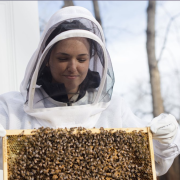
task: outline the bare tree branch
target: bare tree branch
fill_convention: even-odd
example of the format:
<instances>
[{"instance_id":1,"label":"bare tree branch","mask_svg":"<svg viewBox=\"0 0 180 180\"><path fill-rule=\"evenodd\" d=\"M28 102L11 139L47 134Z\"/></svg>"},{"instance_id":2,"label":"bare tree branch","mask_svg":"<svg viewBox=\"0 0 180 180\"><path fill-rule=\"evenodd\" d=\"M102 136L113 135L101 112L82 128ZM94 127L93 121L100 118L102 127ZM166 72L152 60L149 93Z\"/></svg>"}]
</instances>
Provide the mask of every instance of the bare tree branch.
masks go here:
<instances>
[{"instance_id":1,"label":"bare tree branch","mask_svg":"<svg viewBox=\"0 0 180 180\"><path fill-rule=\"evenodd\" d=\"M163 53L166 46L166 41L167 43L168 34L172 23L179 15L180 17L180 13L178 13L178 14L170 18L169 22L167 26L165 35L163 45L161 49L159 57L157 61L158 63L160 61Z\"/></svg>"}]
</instances>

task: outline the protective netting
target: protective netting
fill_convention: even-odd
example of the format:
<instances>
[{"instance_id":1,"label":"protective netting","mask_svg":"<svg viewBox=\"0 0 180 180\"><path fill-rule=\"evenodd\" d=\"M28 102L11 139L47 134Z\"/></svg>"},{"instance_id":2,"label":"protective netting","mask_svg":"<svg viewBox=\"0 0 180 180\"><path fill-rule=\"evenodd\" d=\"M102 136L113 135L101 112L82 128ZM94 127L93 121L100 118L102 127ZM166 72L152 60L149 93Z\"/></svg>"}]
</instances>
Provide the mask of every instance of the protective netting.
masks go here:
<instances>
[{"instance_id":1,"label":"protective netting","mask_svg":"<svg viewBox=\"0 0 180 180\"><path fill-rule=\"evenodd\" d=\"M52 82L52 72L53 70L48 67L48 65L53 48L57 45L57 43L52 46L44 59L39 71L38 77L37 81L36 94L38 94L38 98L34 100L34 107L39 107L38 103L42 103L45 99L52 98L53 100L65 103L72 103L76 102L80 100L87 95L86 101L82 102L77 105L86 104L92 104L96 97L102 78L104 70L104 53L100 45L95 41L89 38L86 38L89 44L90 48L90 53L89 51L90 56L89 65L87 75L83 81L79 85L78 91L72 95L76 97L73 97L71 101L67 96L68 94L66 87L65 89L65 84L61 83L56 83ZM69 19L65 21L60 22L52 27L48 30L44 39L42 42L38 57L36 61L34 69L32 72L32 75L36 67L37 62L45 48L52 39L59 34L66 31L77 30L86 30L93 33L97 36L102 40L101 34L97 26L91 21L87 19L83 18L77 18L75 19ZM114 82L114 75L110 57L107 51L108 57L107 76L99 102L109 102L111 98ZM30 84L31 78L29 82ZM51 107L53 107L54 103Z\"/></svg>"},{"instance_id":2,"label":"protective netting","mask_svg":"<svg viewBox=\"0 0 180 180\"><path fill-rule=\"evenodd\" d=\"M56 31L63 32L68 30L77 29L82 29L87 30L91 32L96 35L103 41L103 38L101 34L99 29L95 23L88 19L84 18L70 18L72 19L68 19L64 21L58 23L51 27L47 32L44 39L43 40L40 51L39 52L39 58L40 56L47 45L49 41L48 40L49 37L51 36L52 32ZM62 29L61 24L65 22L68 22L69 24L63 27L65 28L63 28ZM70 25L73 21L74 22L72 26ZM76 22L81 22L79 23Z\"/></svg>"},{"instance_id":3,"label":"protective netting","mask_svg":"<svg viewBox=\"0 0 180 180\"><path fill-rule=\"evenodd\" d=\"M70 130L64 129L58 129L56 130L48 128L40 128L32 135L7 135L7 151L8 173L8 179L12 180L16 179L21 180L27 179L31 180L40 179L116 179L147 180L153 180L153 176L149 146L148 134L140 131L125 132L127 131L117 130L113 131L113 129L105 130L101 127L99 133L79 127L81 128L71 128Z\"/></svg>"}]
</instances>

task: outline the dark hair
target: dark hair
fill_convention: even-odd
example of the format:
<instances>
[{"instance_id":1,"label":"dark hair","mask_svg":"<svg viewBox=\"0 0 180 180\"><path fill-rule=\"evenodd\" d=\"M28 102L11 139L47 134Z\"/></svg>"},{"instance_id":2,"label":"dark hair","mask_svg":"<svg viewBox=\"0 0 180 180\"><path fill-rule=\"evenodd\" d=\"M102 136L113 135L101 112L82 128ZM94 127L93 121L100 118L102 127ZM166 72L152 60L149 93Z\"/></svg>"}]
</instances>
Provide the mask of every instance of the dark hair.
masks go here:
<instances>
[{"instance_id":1,"label":"dark hair","mask_svg":"<svg viewBox=\"0 0 180 180\"><path fill-rule=\"evenodd\" d=\"M80 21L76 20L74 20L71 22L65 21L58 26L56 28L51 34L46 41L45 46L47 46L52 39L59 34L66 31L71 30L78 29L90 31L90 29L83 25Z\"/></svg>"},{"instance_id":2,"label":"dark hair","mask_svg":"<svg viewBox=\"0 0 180 180\"><path fill-rule=\"evenodd\" d=\"M45 44L45 48L48 45L51 40L59 34L66 31L71 30L79 29L84 30L90 31L90 29L88 28L79 21L77 20L73 20L72 22L66 21L65 21L58 26L56 28L50 35L46 41ZM90 47L90 57L92 57L95 53L96 46L93 40L92 40L88 38L85 38L88 40ZM49 51L51 51L56 44L51 48L51 50Z\"/></svg>"}]
</instances>

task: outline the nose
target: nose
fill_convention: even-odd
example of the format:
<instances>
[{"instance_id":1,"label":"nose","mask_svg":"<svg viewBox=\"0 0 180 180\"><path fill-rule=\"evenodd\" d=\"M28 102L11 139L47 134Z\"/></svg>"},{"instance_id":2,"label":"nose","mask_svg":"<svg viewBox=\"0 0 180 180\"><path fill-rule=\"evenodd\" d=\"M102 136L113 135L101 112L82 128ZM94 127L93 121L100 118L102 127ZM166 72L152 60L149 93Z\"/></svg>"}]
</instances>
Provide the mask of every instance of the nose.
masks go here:
<instances>
[{"instance_id":1,"label":"nose","mask_svg":"<svg viewBox=\"0 0 180 180\"><path fill-rule=\"evenodd\" d=\"M68 63L68 67L67 68L68 72L72 73L76 72L77 68L77 63L75 59L71 59Z\"/></svg>"}]
</instances>

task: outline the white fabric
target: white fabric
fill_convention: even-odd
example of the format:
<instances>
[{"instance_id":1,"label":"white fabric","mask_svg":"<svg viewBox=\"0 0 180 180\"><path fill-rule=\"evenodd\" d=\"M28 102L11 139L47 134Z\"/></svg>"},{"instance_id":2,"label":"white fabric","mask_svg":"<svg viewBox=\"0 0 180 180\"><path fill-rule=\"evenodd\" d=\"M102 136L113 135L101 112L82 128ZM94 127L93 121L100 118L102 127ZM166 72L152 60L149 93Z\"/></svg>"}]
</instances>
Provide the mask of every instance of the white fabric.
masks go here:
<instances>
[{"instance_id":1,"label":"white fabric","mask_svg":"<svg viewBox=\"0 0 180 180\"><path fill-rule=\"evenodd\" d=\"M99 114L108 107L109 103L99 103L95 105L91 104L88 104L88 100L91 95L91 93L87 92L85 96L79 101L71 104L73 105L68 107L66 103L59 103L59 105L55 106L55 104L58 104L58 102L50 98L47 98L42 101L39 101L39 103L36 103L35 108L32 110L25 109L25 112L31 116L35 117L38 121L41 124L46 127L51 127L55 128L60 127L66 127L68 128L74 126L78 126L89 127L89 126L93 127L93 126L98 119L99 118ZM42 99L41 96L42 92L45 93L45 92L41 90L41 88L34 94L38 97L35 97L38 102L38 98ZM94 118L89 121L90 120L88 119L92 117Z\"/></svg>"},{"instance_id":2,"label":"white fabric","mask_svg":"<svg viewBox=\"0 0 180 180\"><path fill-rule=\"evenodd\" d=\"M180 131L178 131L178 136L177 134L176 139L173 143L169 144L162 144L156 140L153 140L153 144L154 150L155 159L156 175L159 176L160 176L166 173L171 166L175 158L179 155L180 149L179 143L180 141Z\"/></svg>"},{"instance_id":3,"label":"white fabric","mask_svg":"<svg viewBox=\"0 0 180 180\"><path fill-rule=\"evenodd\" d=\"M174 158L178 156L180 151L180 133L179 126L174 116L170 114L163 114L165 113L161 114L157 117L152 120L150 124L150 128L153 134L153 143L155 158L156 163L155 163L157 175L158 176L162 175L162 172L166 173L172 164L174 160ZM163 167L162 165L163 163Z\"/></svg>"},{"instance_id":4,"label":"white fabric","mask_svg":"<svg viewBox=\"0 0 180 180\"><path fill-rule=\"evenodd\" d=\"M4 137L6 135L6 131L2 125L0 123L0 137Z\"/></svg>"},{"instance_id":5,"label":"white fabric","mask_svg":"<svg viewBox=\"0 0 180 180\"><path fill-rule=\"evenodd\" d=\"M152 120L150 124L150 128L153 134L153 139L155 139L159 141L159 142L164 144L168 144L172 143L175 138L177 134L178 129L178 125L177 121L173 115L169 114L163 114L165 113L161 114L157 117Z\"/></svg>"},{"instance_id":6,"label":"white fabric","mask_svg":"<svg viewBox=\"0 0 180 180\"><path fill-rule=\"evenodd\" d=\"M0 96L0 124L6 129L32 129L41 127L41 126L54 128L59 127L63 128L66 127L82 126L88 128L99 127L110 128L145 127L151 122L146 122L141 120L135 116L121 98L117 95L113 95L111 101L98 102L98 98L103 94L102 89L105 84L108 63L105 62L100 88L97 91L96 99L92 105L88 103L89 99L93 99L94 94L88 91L84 97L70 106L68 106L64 103L56 101L50 98L42 98L47 97L41 87L36 86L37 73L39 69L37 65L34 72L33 66L41 63L41 58L38 59L39 54L43 58L42 52L40 52L41 46L47 32L49 32L50 28L60 22L69 18L80 17L86 18L94 22L100 29L102 39L95 35L89 32L84 33L85 37L89 36L99 43L103 50L105 59L107 55L105 49L104 35L101 28L88 10L80 7L69 7L60 10L50 19L43 34L39 45L36 51L33 55L27 67L24 79L21 85L21 93L15 92L11 92ZM179 136L176 136L172 143L167 146L157 144L154 149L155 151L155 157L159 163L157 170L157 174L160 175L164 174L171 165L175 157L179 154L180 144ZM33 75L29 92L29 98L28 102L33 102L33 96L37 103L25 103L27 94L27 86L32 73L33 71L34 75ZM0 167L2 170L2 147L0 147ZM55 37L50 43L49 47L56 42L56 38L62 37L61 35ZM63 37L70 36L69 32L64 32ZM164 155L159 157L158 147L162 153ZM80 30L76 31L72 30L71 32L76 32L77 34L84 31ZM45 49L44 54L47 52ZM2 145L1 141L0 145Z\"/></svg>"}]
</instances>

